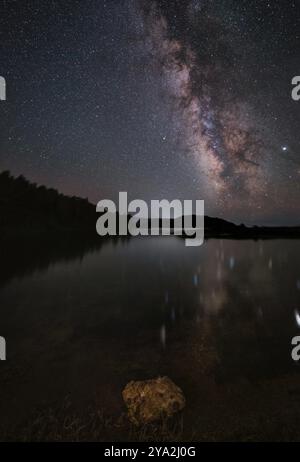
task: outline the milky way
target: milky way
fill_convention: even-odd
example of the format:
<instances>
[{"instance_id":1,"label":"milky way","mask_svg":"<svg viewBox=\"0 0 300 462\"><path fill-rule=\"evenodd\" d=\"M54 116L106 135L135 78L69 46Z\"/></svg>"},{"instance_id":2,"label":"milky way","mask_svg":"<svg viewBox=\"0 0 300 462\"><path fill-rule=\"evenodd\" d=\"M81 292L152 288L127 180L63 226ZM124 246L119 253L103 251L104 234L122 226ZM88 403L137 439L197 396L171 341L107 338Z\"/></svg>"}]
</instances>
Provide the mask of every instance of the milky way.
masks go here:
<instances>
[{"instance_id":1,"label":"milky way","mask_svg":"<svg viewBox=\"0 0 300 462\"><path fill-rule=\"evenodd\" d=\"M243 82L247 82L247 72L242 58L244 42L238 43L237 31L233 31L233 20L218 14L218 2L209 1L172 1L158 0L151 2L141 2L154 55L161 66L171 95L177 104L178 115L185 127L185 140L188 150L193 154L203 181L207 182L207 190L222 207L229 208L244 204L243 197L247 197L249 209L264 198L268 197L270 170L277 167L275 157L272 165L268 164L268 154L273 148L270 142L271 130L267 122L260 119L247 94L247 87L243 89ZM268 132L268 137L259 128L260 122Z\"/></svg>"}]
</instances>

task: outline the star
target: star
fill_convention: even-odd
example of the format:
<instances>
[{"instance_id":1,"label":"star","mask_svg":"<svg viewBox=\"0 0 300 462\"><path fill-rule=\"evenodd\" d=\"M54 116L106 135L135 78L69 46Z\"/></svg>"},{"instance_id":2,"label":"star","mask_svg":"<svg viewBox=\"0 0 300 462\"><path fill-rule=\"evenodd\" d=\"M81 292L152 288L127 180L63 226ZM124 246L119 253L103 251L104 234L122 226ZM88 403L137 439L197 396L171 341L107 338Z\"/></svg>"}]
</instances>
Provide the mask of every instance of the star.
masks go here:
<instances>
[{"instance_id":1,"label":"star","mask_svg":"<svg viewBox=\"0 0 300 462\"><path fill-rule=\"evenodd\" d=\"M300 6L296 0L275 2L210 0L135 0L126 2L65 0L63 9L58 2L45 2L45 8L36 7L35 2L21 2L17 11L14 0L5 0L0 7L0 26L7 31L0 51L1 75L5 77L11 101L0 102L0 131L3 136L0 151L1 167L38 183L53 186L64 194L86 197L96 204L103 194L112 199L124 187L134 197L181 197L204 199L208 213L241 222L251 220L258 224L288 221L298 223L299 186L299 167L296 154L300 142L298 125L300 105L294 104L290 96L290 81L300 64L298 51L300 44L299 28ZM282 70L287 55L289 59L289 67ZM70 54L76 49L76 58Z\"/></svg>"}]
</instances>

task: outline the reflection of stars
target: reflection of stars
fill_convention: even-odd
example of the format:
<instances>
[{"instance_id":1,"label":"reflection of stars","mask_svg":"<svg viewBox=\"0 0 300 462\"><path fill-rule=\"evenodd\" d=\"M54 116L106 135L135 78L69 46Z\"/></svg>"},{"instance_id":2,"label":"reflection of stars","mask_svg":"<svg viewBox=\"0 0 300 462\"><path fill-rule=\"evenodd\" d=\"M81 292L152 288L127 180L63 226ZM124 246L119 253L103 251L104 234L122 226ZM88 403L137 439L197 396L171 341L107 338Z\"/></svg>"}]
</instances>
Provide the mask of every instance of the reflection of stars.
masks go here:
<instances>
[{"instance_id":1,"label":"reflection of stars","mask_svg":"<svg viewBox=\"0 0 300 462\"><path fill-rule=\"evenodd\" d=\"M295 310L294 312L297 325L300 327L300 315L298 310Z\"/></svg>"}]
</instances>

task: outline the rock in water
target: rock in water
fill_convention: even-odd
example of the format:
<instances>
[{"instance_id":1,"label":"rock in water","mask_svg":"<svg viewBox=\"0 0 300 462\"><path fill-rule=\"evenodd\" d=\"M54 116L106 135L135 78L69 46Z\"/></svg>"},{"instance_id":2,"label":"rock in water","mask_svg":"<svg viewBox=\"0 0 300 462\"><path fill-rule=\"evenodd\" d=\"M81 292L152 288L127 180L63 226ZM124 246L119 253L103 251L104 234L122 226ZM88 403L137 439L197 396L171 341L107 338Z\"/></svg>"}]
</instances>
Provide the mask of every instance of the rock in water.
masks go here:
<instances>
[{"instance_id":1,"label":"rock in water","mask_svg":"<svg viewBox=\"0 0 300 462\"><path fill-rule=\"evenodd\" d=\"M123 398L128 410L128 416L131 422L137 425L143 425L149 423L154 422L166 417L171 417L176 413L185 407L185 398L181 389L177 386L167 377L158 377L160 378L144 381L132 381L128 383L122 393Z\"/></svg>"}]
</instances>

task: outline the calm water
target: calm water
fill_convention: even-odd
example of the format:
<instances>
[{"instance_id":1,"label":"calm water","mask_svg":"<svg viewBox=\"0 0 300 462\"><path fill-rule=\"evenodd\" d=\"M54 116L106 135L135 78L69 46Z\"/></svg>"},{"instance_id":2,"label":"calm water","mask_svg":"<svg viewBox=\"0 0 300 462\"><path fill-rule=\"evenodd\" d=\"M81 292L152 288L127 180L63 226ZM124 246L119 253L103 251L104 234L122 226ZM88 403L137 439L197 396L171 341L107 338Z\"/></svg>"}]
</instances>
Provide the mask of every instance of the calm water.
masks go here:
<instances>
[{"instance_id":1,"label":"calm water","mask_svg":"<svg viewBox=\"0 0 300 462\"><path fill-rule=\"evenodd\" d=\"M119 244L108 243L101 248L68 260L58 258L46 267L31 265L29 273L15 275L11 272L0 290L0 335L6 336L8 361L0 363L0 421L3 426L20 424L36 407L52 405L68 395L79 409L94 400L109 413L116 416L123 412L121 391L129 380L144 379L166 374L181 386L187 398L186 419L194 421L199 415L203 429L213 428L216 420L234 421L233 410L238 405L248 415L271 415L275 405L293 406L298 390L298 368L291 358L291 337L300 334L300 327L297 323L297 312L300 308L300 241L285 240L256 241L209 240L201 248L187 248L181 238L135 238ZM287 378L292 381L285 388L281 382Z\"/></svg>"}]
</instances>

